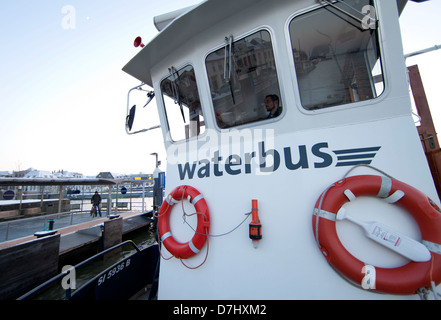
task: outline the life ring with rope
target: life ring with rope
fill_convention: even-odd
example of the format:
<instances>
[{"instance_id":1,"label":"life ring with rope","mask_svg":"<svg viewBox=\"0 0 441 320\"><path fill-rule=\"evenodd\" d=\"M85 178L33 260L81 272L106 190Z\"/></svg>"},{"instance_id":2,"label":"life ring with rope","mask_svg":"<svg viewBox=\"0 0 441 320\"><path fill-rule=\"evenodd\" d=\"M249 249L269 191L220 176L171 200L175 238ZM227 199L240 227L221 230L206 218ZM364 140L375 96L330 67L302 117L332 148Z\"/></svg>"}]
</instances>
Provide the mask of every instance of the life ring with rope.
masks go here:
<instances>
[{"instance_id":1,"label":"life ring with rope","mask_svg":"<svg viewBox=\"0 0 441 320\"><path fill-rule=\"evenodd\" d=\"M343 276L363 288L385 293L409 295L417 293L419 289L438 285L441 281L441 210L433 201L420 191L413 187L390 177L371 175L359 175L345 178L333 184L321 194L315 205L312 222L315 237L321 251L328 262L333 267ZM345 249L339 239L336 229L336 217L339 211L346 202L351 201L360 196L373 196L398 205L407 210L416 221L421 232L422 242L430 252L429 260L424 262L411 261L403 266L395 268L383 268L367 265L355 257ZM368 272L371 282L369 286L364 286Z\"/></svg>"},{"instance_id":2,"label":"life ring with rope","mask_svg":"<svg viewBox=\"0 0 441 320\"><path fill-rule=\"evenodd\" d=\"M209 233L210 223L210 217L207 204L203 196L198 190L191 186L185 185L181 185L171 191L161 206L158 216L158 231L162 242L168 251L177 258L182 259L187 259L199 253L206 241ZM178 242L172 235L170 227L170 215L173 205L185 199L187 199L195 208L197 216L197 226L196 231L191 240L185 243Z\"/></svg>"}]
</instances>

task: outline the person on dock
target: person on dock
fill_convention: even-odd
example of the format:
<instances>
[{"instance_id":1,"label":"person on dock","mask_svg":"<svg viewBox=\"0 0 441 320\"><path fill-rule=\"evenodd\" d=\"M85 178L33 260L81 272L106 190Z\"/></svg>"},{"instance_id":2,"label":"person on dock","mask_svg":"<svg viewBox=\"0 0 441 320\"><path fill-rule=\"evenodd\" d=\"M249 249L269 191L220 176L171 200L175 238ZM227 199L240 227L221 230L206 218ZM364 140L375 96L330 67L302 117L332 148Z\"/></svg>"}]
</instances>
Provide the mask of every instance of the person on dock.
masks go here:
<instances>
[{"instance_id":1,"label":"person on dock","mask_svg":"<svg viewBox=\"0 0 441 320\"><path fill-rule=\"evenodd\" d=\"M92 209L96 218L97 214L97 209L101 218L101 215L102 217L100 204L101 202L101 197L96 190L95 193L92 197L91 200L92 205L93 203L93 207Z\"/></svg>"}]
</instances>

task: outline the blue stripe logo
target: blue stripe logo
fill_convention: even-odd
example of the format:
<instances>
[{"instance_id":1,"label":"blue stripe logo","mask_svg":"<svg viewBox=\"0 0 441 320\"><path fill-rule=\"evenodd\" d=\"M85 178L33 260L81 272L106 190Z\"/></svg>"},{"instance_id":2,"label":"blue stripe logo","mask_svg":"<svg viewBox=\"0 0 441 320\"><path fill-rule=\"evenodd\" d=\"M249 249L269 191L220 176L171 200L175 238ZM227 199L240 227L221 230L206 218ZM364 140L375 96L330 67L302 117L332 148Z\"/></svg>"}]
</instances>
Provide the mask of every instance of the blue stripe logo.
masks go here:
<instances>
[{"instance_id":1,"label":"blue stripe logo","mask_svg":"<svg viewBox=\"0 0 441 320\"><path fill-rule=\"evenodd\" d=\"M336 166L338 167L359 165L363 164L367 165L371 164L372 161L381 147L377 146L378 147L361 148L353 149L337 150L333 150L337 157L337 162Z\"/></svg>"}]
</instances>

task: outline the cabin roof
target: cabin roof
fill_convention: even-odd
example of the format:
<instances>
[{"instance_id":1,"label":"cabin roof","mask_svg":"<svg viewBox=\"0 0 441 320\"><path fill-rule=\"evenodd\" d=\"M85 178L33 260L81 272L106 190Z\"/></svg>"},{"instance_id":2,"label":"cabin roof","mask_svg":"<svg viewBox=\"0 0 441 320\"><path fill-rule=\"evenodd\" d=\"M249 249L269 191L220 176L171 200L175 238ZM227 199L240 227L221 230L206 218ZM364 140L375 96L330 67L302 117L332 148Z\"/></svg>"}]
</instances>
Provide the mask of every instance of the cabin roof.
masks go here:
<instances>
[{"instance_id":1,"label":"cabin roof","mask_svg":"<svg viewBox=\"0 0 441 320\"><path fill-rule=\"evenodd\" d=\"M216 0L206 0L194 7L190 7L188 11L179 16L159 33L134 57L123 67L124 71L143 82L152 87L152 82L150 70L153 66L164 58L164 52L170 52L180 47L185 41L201 31L206 29L220 21L222 21L234 12L261 0L224 0L220 1ZM221 2L221 8L218 7Z\"/></svg>"},{"instance_id":2,"label":"cabin roof","mask_svg":"<svg viewBox=\"0 0 441 320\"><path fill-rule=\"evenodd\" d=\"M202 30L206 29L231 15L231 12L236 12L261 0L243 0L239 1L235 0L206 0L195 6L186 8L181 15L178 16L162 29L145 47L124 66L122 70L153 88L151 73L151 68L164 58L164 52L172 52L181 46L186 40L191 38ZM408 0L396 0L400 15L403 10Z\"/></svg>"}]
</instances>

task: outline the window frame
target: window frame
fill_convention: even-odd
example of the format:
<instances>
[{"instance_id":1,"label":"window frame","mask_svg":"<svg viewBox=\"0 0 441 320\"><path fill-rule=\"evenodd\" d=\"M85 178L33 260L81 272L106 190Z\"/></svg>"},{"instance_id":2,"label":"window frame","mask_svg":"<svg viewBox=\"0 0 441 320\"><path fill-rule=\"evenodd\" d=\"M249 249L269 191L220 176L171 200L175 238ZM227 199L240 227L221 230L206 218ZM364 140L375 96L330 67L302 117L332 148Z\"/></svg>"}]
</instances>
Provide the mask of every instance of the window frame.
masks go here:
<instances>
[{"instance_id":1,"label":"window frame","mask_svg":"<svg viewBox=\"0 0 441 320\"><path fill-rule=\"evenodd\" d=\"M170 142L174 144L179 143L185 143L192 140L198 139L206 135L208 130L207 123L207 113L203 106L201 92L201 81L197 71L196 64L191 62L192 61L188 61L178 65L179 66L174 68L178 72L190 66L194 72L197 89L197 92L199 96L200 106L204 123L204 130L197 135L177 140L173 139L172 131L170 127L169 116L167 112L166 103L164 99L164 93L162 89L162 82L170 77L170 73L161 77L158 83L160 95L159 95L162 106L162 110L166 121L167 138Z\"/></svg>"},{"instance_id":2,"label":"window frame","mask_svg":"<svg viewBox=\"0 0 441 320\"><path fill-rule=\"evenodd\" d=\"M264 125L280 121L285 117L287 110L287 105L285 102L285 93L280 74L279 61L275 48L277 47L277 41L274 35L273 29L267 25L261 25L250 30L233 37L233 43L244 39L252 35L261 31L267 31L270 36L275 69L277 76L277 82L279 90L279 102L282 107L282 110L281 114L273 118L263 119L246 123L223 128L219 126L216 117L210 82L211 75L208 71L206 61L209 55L221 49L225 49L225 41L213 47L207 51L203 57L202 63L205 77L209 104L206 106L210 108L211 118L215 128L219 131L240 130L240 129Z\"/></svg>"},{"instance_id":3,"label":"window frame","mask_svg":"<svg viewBox=\"0 0 441 320\"><path fill-rule=\"evenodd\" d=\"M379 103L386 99L391 90L389 79L390 76L388 64L383 45L383 30L380 17L381 17L381 8L377 0L372 0L375 9L378 22L376 31L377 33L377 43L381 64L383 83L383 91L376 97L364 100L352 102L345 102L345 103L324 108L314 109L309 109L305 108L302 102L298 78L296 69L291 37L290 26L293 21L299 17L321 9L326 6L319 4L315 4L301 10L297 11L289 16L285 23L285 37L289 58L290 71L293 78L292 85L295 97L295 102L299 111L304 114L312 115L351 109L374 105Z\"/></svg>"}]
</instances>

